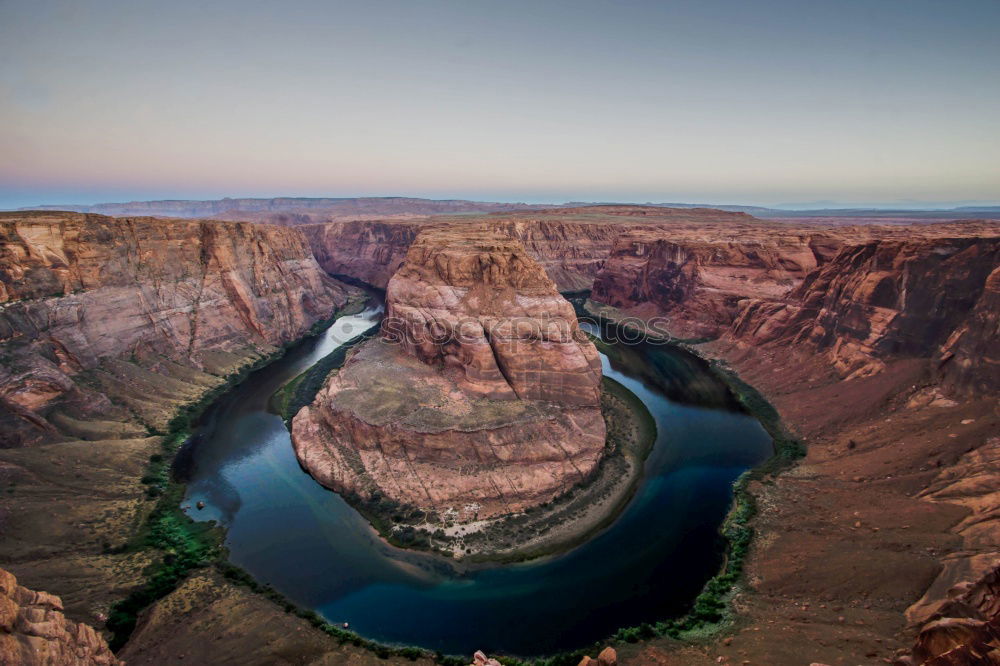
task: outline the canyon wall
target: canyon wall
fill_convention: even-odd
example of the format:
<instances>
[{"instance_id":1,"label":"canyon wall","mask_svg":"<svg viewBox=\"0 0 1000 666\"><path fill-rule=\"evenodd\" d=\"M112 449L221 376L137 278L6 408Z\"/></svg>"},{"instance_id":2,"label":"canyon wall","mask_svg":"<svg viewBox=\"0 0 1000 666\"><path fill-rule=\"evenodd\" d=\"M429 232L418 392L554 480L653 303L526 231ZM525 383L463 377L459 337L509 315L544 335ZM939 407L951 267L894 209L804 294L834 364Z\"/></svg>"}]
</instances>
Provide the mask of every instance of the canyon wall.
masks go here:
<instances>
[{"instance_id":1,"label":"canyon wall","mask_svg":"<svg viewBox=\"0 0 1000 666\"><path fill-rule=\"evenodd\" d=\"M595 348L579 330L573 308L557 292L554 284L519 242L485 228L443 226L426 229L408 250L406 261L388 284L385 334L354 353L338 373L330 377L312 405L304 408L293 419L292 438L300 462L325 486L370 500L380 497L464 520L487 518L516 512L552 499L592 474L603 453L605 428L600 406L600 362Z\"/></svg>"},{"instance_id":2,"label":"canyon wall","mask_svg":"<svg viewBox=\"0 0 1000 666\"><path fill-rule=\"evenodd\" d=\"M121 663L111 651L102 636L90 626L70 621L64 617L62 603L59 597L43 592L37 592L18 585L16 577L0 568L0 663L19 666L48 665L113 666Z\"/></svg>"},{"instance_id":3,"label":"canyon wall","mask_svg":"<svg viewBox=\"0 0 1000 666\"><path fill-rule=\"evenodd\" d=\"M772 233L758 232L739 239L692 238L690 234L670 234L660 229L622 234L617 239L605 267L596 277L591 295L594 300L648 317L663 316L670 335L682 338L717 337L736 317L741 299L750 298L778 299L794 288L829 255L830 247L839 244L838 239L829 236L788 233L778 230Z\"/></svg>"},{"instance_id":4,"label":"canyon wall","mask_svg":"<svg viewBox=\"0 0 1000 666\"><path fill-rule=\"evenodd\" d=\"M1000 525L996 510L1000 475L998 391L1000 224L973 221L915 228L858 227L818 228L800 237L799 247L812 253L816 267L774 259L751 238L727 239L716 233L702 241L655 232L623 234L597 278L592 297L641 318L664 316L672 333L713 338L690 346L693 351L734 371L776 407L791 436L801 437L808 445L806 458L792 471L750 488L763 508L754 525L766 538L756 543L748 565L747 588L736 601L751 628L714 647L716 659L691 659L692 664L747 657L767 663L834 663L845 655L877 657L900 664L977 664L995 653ZM777 249L788 243L788 234L774 233L764 247ZM767 638L758 638L755 627L768 627ZM646 656L663 653L648 647Z\"/></svg>"},{"instance_id":5,"label":"canyon wall","mask_svg":"<svg viewBox=\"0 0 1000 666\"><path fill-rule=\"evenodd\" d=\"M0 370L0 420L3 430L0 446L14 446L66 438L97 439L140 435L149 430L164 430L177 405L194 400L242 366L296 339L348 301L348 289L326 275L318 266L298 231L243 223L168 221L149 218L118 219L71 213L21 213L0 215L0 350L5 358Z\"/></svg>"},{"instance_id":6,"label":"canyon wall","mask_svg":"<svg viewBox=\"0 0 1000 666\"><path fill-rule=\"evenodd\" d=\"M390 279L403 262L409 247L419 232L422 223L410 221L403 222L387 221L350 221L298 227L304 234L319 265L330 275L344 275L384 290Z\"/></svg>"},{"instance_id":7,"label":"canyon wall","mask_svg":"<svg viewBox=\"0 0 1000 666\"><path fill-rule=\"evenodd\" d=\"M725 339L739 345L775 345L823 353L840 376L848 379L882 372L887 360L902 358L928 359L948 389L955 393L989 393L1000 389L1000 348L997 330L1000 276L1000 238L929 238L909 240L882 240L844 247L834 259L808 276L784 301L748 299Z\"/></svg>"},{"instance_id":8,"label":"canyon wall","mask_svg":"<svg viewBox=\"0 0 1000 666\"><path fill-rule=\"evenodd\" d=\"M677 209L635 206L595 206L470 216L455 216L416 220L360 220L301 226L321 266L333 275L347 275L384 289L389 279L403 262L408 248L422 228L430 224L446 224L457 228L488 228L498 235L517 239L563 292L588 290L612 250L615 241L621 234L644 229L683 234L708 226L728 235L738 234L743 227L768 224L744 214L704 209Z\"/></svg>"}]
</instances>

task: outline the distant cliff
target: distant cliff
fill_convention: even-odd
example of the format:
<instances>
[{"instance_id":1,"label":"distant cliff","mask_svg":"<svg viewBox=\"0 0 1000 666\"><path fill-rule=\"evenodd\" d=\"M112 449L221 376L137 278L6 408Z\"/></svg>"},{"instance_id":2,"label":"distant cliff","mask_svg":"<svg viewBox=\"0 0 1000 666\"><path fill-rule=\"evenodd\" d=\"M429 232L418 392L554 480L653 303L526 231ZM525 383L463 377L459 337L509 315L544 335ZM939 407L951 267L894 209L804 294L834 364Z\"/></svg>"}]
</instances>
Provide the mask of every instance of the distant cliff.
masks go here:
<instances>
[{"instance_id":1,"label":"distant cliff","mask_svg":"<svg viewBox=\"0 0 1000 666\"><path fill-rule=\"evenodd\" d=\"M630 231L659 229L663 232L689 233L706 225L717 228L722 233L731 234L746 224L765 224L745 214L714 210L654 208L635 206L596 206L583 208L565 208L484 215L442 217L434 218L434 224L447 224L455 228L486 228L498 235L518 239L528 253L542 266L560 291L588 290L609 256L618 237ZM330 274L350 276L383 289L402 263L410 245L429 220L360 220L302 226L317 259Z\"/></svg>"},{"instance_id":2,"label":"distant cliff","mask_svg":"<svg viewBox=\"0 0 1000 666\"><path fill-rule=\"evenodd\" d=\"M307 221L318 222L327 220L310 218L313 215L337 219L355 216L428 215L438 214L519 210L538 207L526 204L470 201L466 200L439 200L405 197L350 197L336 198L279 197L275 198L226 198L215 200L165 200L85 205L41 205L27 210L69 211L119 216L158 216L192 218L216 217L221 215L232 220L245 220L240 214L249 214L246 220L281 224L297 224Z\"/></svg>"},{"instance_id":3,"label":"distant cliff","mask_svg":"<svg viewBox=\"0 0 1000 666\"><path fill-rule=\"evenodd\" d=\"M1000 347L998 343L998 306L1000 302L1000 238L931 238L906 241L886 240L847 246L827 264L812 273L783 301L748 300L726 338L738 344L783 346L823 353L843 377L865 376L881 371L887 359L921 358L930 360L947 388L960 393L1000 390Z\"/></svg>"}]
</instances>

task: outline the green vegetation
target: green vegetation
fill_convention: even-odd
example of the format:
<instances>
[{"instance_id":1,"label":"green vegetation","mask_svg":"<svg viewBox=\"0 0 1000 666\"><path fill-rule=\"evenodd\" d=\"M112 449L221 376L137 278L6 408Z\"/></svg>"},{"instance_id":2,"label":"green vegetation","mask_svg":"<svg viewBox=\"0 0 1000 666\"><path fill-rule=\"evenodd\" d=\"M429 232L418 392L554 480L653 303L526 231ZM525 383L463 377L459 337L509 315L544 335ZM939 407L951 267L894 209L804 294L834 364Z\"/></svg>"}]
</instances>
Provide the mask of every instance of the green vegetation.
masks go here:
<instances>
[{"instance_id":1,"label":"green vegetation","mask_svg":"<svg viewBox=\"0 0 1000 666\"><path fill-rule=\"evenodd\" d=\"M709 362L712 369L729 387L738 400L749 413L759 420L774 442L774 455L764 463L747 473L752 479L759 479L777 474L791 466L795 461L805 456L806 452L804 444L785 427L778 412L759 391L744 381L722 361L713 360Z\"/></svg>"},{"instance_id":2,"label":"green vegetation","mask_svg":"<svg viewBox=\"0 0 1000 666\"><path fill-rule=\"evenodd\" d=\"M184 495L184 487L170 479L169 462L187 438L187 433L182 432L163 439L162 453L151 456L147 473L141 480L148 487L147 496L159 498L140 530L129 543L109 551L124 552L152 549L162 553L160 560L147 568L145 584L114 605L110 611L107 627L113 634L110 645L114 651L123 646L133 631L139 612L170 593L195 569L210 565L221 556L223 533L213 522L199 523L187 516L179 507Z\"/></svg>"},{"instance_id":3,"label":"green vegetation","mask_svg":"<svg viewBox=\"0 0 1000 666\"><path fill-rule=\"evenodd\" d=\"M196 569L225 563L224 532L212 521L196 522L180 509L186 488L171 477L171 463L189 435L193 423L212 402L245 379L254 371L284 355L295 342L284 345L271 354L260 356L239 368L216 387L205 392L199 399L178 408L165 434L161 443L161 452L151 455L141 482L146 488L146 497L156 502L138 531L127 543L116 546L105 544L106 552L135 552L148 550L157 552L161 557L145 570L145 583L111 607L106 627L113 633L109 644L114 651L121 648L134 630L139 613L158 600L169 594ZM328 327L342 313L335 313L332 317L313 326L303 339L317 335ZM358 303L350 303L348 308L356 308Z\"/></svg>"}]
</instances>

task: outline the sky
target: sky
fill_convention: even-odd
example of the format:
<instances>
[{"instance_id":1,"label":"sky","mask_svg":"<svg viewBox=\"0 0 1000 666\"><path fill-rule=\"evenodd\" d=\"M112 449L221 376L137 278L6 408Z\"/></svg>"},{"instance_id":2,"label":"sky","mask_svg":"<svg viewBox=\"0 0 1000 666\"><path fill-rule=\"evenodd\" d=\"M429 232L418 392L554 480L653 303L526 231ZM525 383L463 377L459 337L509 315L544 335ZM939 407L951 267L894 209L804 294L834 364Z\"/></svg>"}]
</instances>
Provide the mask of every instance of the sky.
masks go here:
<instances>
[{"instance_id":1,"label":"sky","mask_svg":"<svg viewBox=\"0 0 1000 666\"><path fill-rule=\"evenodd\" d=\"M1000 193L1000 2L993 0L754 1L434 0L294 1L0 0L0 207L172 198L216 198L224 196L416 196L533 202L600 201L743 203L999 202Z\"/></svg>"}]
</instances>

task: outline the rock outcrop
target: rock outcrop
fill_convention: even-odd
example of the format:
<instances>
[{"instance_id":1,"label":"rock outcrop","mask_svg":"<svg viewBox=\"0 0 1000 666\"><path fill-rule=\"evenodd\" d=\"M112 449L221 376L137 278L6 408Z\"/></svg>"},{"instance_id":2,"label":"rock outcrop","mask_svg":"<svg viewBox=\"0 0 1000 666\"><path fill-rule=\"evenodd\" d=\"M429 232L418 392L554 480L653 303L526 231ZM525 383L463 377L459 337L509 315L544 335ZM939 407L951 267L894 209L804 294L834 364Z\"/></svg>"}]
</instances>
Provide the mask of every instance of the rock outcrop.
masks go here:
<instances>
[{"instance_id":1,"label":"rock outcrop","mask_svg":"<svg viewBox=\"0 0 1000 666\"><path fill-rule=\"evenodd\" d=\"M388 314L384 336L363 346L293 420L293 442L302 465L325 486L369 500L385 497L391 501L468 520L512 513L547 501L593 474L603 452L605 428L600 408L600 364L595 348L578 329L573 309L518 242L484 229L437 227L424 231L408 252L406 262L390 282L387 297Z\"/></svg>"},{"instance_id":2,"label":"rock outcrop","mask_svg":"<svg viewBox=\"0 0 1000 666\"><path fill-rule=\"evenodd\" d=\"M165 428L177 405L194 400L221 381L222 377L296 339L348 301L348 288L327 276L317 265L302 235L294 230L242 223L168 221L149 218L120 219L69 213L0 214L0 345L5 361L0 367L0 446L15 446L64 438L94 439L130 436Z\"/></svg>"},{"instance_id":3,"label":"rock outcrop","mask_svg":"<svg viewBox=\"0 0 1000 666\"><path fill-rule=\"evenodd\" d=\"M744 214L705 209L678 209L636 206L591 206L580 208L564 208L471 216L433 218L434 223L448 224L456 229L488 228L498 235L517 239L563 292L588 290L611 252L615 241L621 234L641 230L658 230L681 235L708 228L714 233L739 236L748 228L770 225ZM321 266L333 275L347 275L384 289L389 279L402 263L409 246L429 220L387 220L335 222L302 227Z\"/></svg>"},{"instance_id":4,"label":"rock outcrop","mask_svg":"<svg viewBox=\"0 0 1000 666\"><path fill-rule=\"evenodd\" d=\"M595 660L588 656L583 657L577 666L617 666L618 662L617 654L613 647L604 647Z\"/></svg>"},{"instance_id":5,"label":"rock outcrop","mask_svg":"<svg viewBox=\"0 0 1000 666\"><path fill-rule=\"evenodd\" d=\"M299 227L308 240L313 253L320 266L330 275L344 275L382 289L386 288L389 280L402 264L409 247L419 232L421 224L417 222L374 221L370 222L349 221Z\"/></svg>"},{"instance_id":6,"label":"rock outcrop","mask_svg":"<svg viewBox=\"0 0 1000 666\"><path fill-rule=\"evenodd\" d=\"M929 358L947 387L956 393L985 392L1000 390L1000 347L997 343L1000 291L1000 238L931 238L906 241L884 240L844 247L835 258L808 276L803 284L782 301L754 299L746 301L727 338L740 344L785 346L824 353L835 370L846 379L874 374L883 370L887 360L902 358Z\"/></svg>"},{"instance_id":7,"label":"rock outcrop","mask_svg":"<svg viewBox=\"0 0 1000 666\"><path fill-rule=\"evenodd\" d=\"M496 234L493 230L443 227L425 230L407 252L407 260L390 282L387 294L387 332L409 353L428 364L458 369L459 384L467 392L493 399L543 400L573 405L596 406L600 400L600 362L595 348L579 329L573 307L561 297L541 266L529 256L520 243Z\"/></svg>"},{"instance_id":8,"label":"rock outcrop","mask_svg":"<svg viewBox=\"0 0 1000 666\"><path fill-rule=\"evenodd\" d=\"M796 234L779 230L742 234L737 239L730 230L719 237L691 238L689 234L670 234L660 230L648 230L620 235L604 268L595 279L592 295L594 300L648 317L664 316L666 332L676 337L687 338L717 337L738 315L740 301L747 298L778 299L800 284L807 274L820 264L829 245L837 243L836 239L819 235Z\"/></svg>"},{"instance_id":9,"label":"rock outcrop","mask_svg":"<svg viewBox=\"0 0 1000 666\"><path fill-rule=\"evenodd\" d=\"M68 620L63 614L62 602L58 597L45 592L36 592L18 585L15 576L0 568L0 663L23 666L112 666L120 663L101 636L90 626Z\"/></svg>"}]
</instances>

